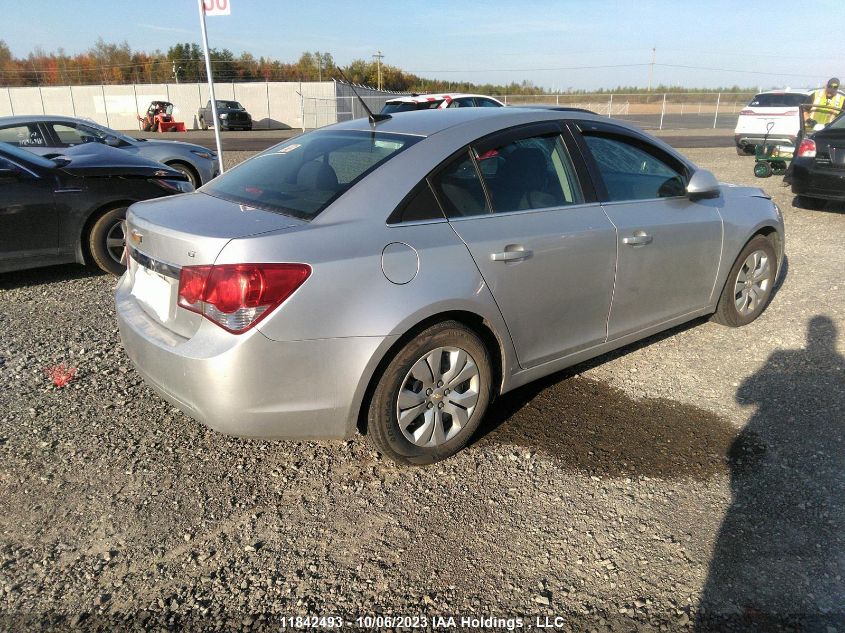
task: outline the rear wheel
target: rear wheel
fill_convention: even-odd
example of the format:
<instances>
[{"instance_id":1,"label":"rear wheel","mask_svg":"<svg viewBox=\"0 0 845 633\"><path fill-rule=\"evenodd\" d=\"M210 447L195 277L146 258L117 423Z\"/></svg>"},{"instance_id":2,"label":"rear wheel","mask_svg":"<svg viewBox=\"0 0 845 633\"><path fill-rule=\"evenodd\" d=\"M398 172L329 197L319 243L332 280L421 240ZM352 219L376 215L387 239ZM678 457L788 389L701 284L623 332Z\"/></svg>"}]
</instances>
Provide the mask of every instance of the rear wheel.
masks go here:
<instances>
[{"instance_id":1,"label":"rear wheel","mask_svg":"<svg viewBox=\"0 0 845 633\"><path fill-rule=\"evenodd\" d=\"M379 379L370 404L368 419L368 436L376 449L400 464L428 464L447 458L465 447L478 427L491 398L491 363L488 349L473 331L456 321L447 321L426 329L406 344L389 363Z\"/></svg>"},{"instance_id":2,"label":"rear wheel","mask_svg":"<svg viewBox=\"0 0 845 633\"><path fill-rule=\"evenodd\" d=\"M125 265L121 262L125 246L124 221L127 207L118 207L105 212L93 224L88 235L88 249L95 265L103 271L119 276L125 271Z\"/></svg>"},{"instance_id":3,"label":"rear wheel","mask_svg":"<svg viewBox=\"0 0 845 633\"><path fill-rule=\"evenodd\" d=\"M712 318L715 322L732 327L747 325L760 316L771 298L777 267L776 254L771 242L765 236L759 235L751 239L741 252L730 272L718 304L717 310Z\"/></svg>"}]
</instances>

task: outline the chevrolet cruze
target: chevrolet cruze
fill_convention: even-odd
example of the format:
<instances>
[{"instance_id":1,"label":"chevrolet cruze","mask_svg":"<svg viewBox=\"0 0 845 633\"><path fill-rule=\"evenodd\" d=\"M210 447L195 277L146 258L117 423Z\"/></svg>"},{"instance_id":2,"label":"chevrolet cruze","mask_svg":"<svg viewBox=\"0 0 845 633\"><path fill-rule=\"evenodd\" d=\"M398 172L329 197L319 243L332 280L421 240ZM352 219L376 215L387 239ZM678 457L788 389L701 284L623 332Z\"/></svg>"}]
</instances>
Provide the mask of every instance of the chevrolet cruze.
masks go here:
<instances>
[{"instance_id":1,"label":"chevrolet cruze","mask_svg":"<svg viewBox=\"0 0 845 633\"><path fill-rule=\"evenodd\" d=\"M703 314L732 327L757 319L770 299L784 253L783 217L771 199L758 189L724 185L661 142L621 122L585 113L504 108L412 112L345 122L294 138L259 154L191 194L132 205L127 218L128 269L115 294L122 344L141 374L160 395L209 427L234 435L279 438L339 438L365 432L378 450L401 463L425 464L450 456L468 443L495 395Z\"/></svg>"}]
</instances>

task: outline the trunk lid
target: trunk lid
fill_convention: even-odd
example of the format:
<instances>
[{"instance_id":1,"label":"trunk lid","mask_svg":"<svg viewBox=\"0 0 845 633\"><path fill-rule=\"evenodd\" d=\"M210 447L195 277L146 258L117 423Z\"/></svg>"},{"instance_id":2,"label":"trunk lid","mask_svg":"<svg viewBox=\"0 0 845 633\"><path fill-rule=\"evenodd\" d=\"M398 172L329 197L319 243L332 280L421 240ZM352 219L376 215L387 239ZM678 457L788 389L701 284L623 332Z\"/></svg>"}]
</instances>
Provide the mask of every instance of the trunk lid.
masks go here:
<instances>
[{"instance_id":1,"label":"trunk lid","mask_svg":"<svg viewBox=\"0 0 845 633\"><path fill-rule=\"evenodd\" d=\"M175 333L187 338L195 333L202 319L200 315L178 307L179 274L183 266L213 264L224 246L233 239L298 227L308 222L280 214L244 206L198 192L133 204L127 213L126 236L129 258L127 272L134 297L146 314L160 325Z\"/></svg>"}]
</instances>

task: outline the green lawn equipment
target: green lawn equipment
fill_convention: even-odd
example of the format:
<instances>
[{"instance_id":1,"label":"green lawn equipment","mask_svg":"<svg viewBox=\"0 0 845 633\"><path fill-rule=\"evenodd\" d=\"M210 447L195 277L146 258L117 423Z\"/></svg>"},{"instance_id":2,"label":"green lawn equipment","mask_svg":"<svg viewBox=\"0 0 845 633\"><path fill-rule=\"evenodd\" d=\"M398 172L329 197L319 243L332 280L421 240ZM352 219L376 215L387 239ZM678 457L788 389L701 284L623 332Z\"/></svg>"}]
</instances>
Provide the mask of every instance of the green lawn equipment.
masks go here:
<instances>
[{"instance_id":1,"label":"green lawn equipment","mask_svg":"<svg viewBox=\"0 0 845 633\"><path fill-rule=\"evenodd\" d=\"M754 176L761 178L765 178L773 175L783 175L786 171L789 163L793 157L795 149L793 145L783 145L771 143L767 143L769 132L774 126L774 122L767 123L767 131L762 142L756 145L755 153Z\"/></svg>"}]
</instances>

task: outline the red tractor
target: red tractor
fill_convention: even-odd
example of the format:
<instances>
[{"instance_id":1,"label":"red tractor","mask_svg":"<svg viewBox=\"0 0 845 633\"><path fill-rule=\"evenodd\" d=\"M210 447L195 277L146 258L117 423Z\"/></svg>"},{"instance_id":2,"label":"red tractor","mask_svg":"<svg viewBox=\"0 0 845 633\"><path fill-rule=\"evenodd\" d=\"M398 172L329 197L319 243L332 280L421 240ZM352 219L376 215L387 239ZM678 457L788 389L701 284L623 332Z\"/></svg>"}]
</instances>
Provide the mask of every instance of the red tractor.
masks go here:
<instances>
[{"instance_id":1,"label":"red tractor","mask_svg":"<svg viewBox=\"0 0 845 633\"><path fill-rule=\"evenodd\" d=\"M186 132L185 123L173 121L173 111L174 107L172 103L164 101L152 101L144 117L138 117L142 130L147 131L166 132L170 131L175 132Z\"/></svg>"}]
</instances>

